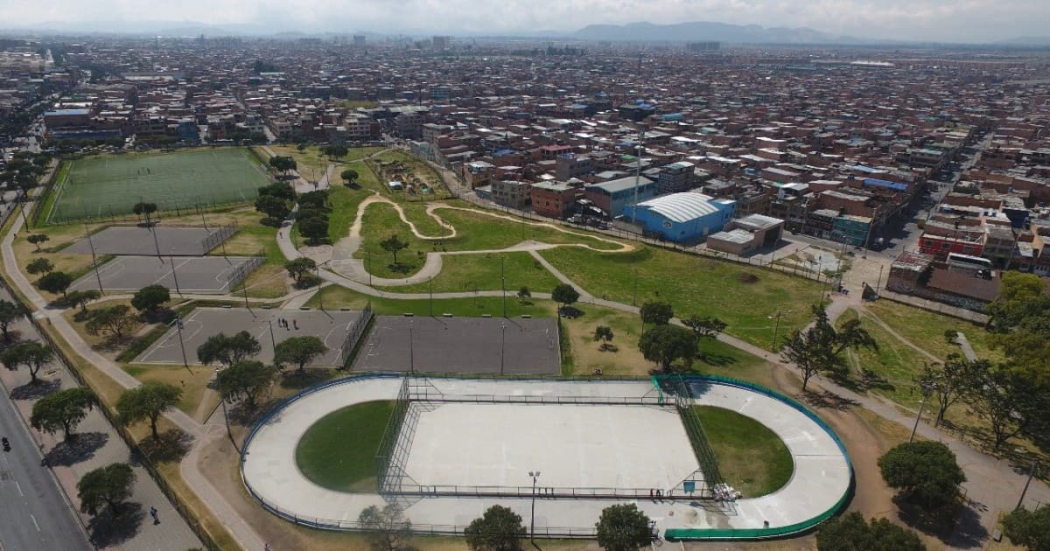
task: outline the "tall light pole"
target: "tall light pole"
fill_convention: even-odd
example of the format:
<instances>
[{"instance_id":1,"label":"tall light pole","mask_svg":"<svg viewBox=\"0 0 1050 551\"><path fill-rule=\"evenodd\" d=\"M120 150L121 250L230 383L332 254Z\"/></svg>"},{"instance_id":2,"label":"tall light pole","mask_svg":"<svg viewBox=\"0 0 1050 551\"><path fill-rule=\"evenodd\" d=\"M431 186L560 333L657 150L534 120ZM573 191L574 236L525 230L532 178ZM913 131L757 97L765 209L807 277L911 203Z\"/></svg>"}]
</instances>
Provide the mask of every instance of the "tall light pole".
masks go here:
<instances>
[{"instance_id":1,"label":"tall light pole","mask_svg":"<svg viewBox=\"0 0 1050 551\"><path fill-rule=\"evenodd\" d=\"M1039 464L1039 460L1035 460L1032 465L1028 476L1025 484L1023 488L1016 507L1015 506L1015 511L1021 508L1023 503L1024 498L1029 488L1030 484Z\"/></svg>"},{"instance_id":2,"label":"tall light pole","mask_svg":"<svg viewBox=\"0 0 1050 551\"><path fill-rule=\"evenodd\" d=\"M180 346L184 367L188 368L188 363L184 343L182 332L183 322L181 317L177 317L175 320Z\"/></svg>"},{"instance_id":3,"label":"tall light pole","mask_svg":"<svg viewBox=\"0 0 1050 551\"><path fill-rule=\"evenodd\" d=\"M501 327L501 341L500 364L500 375L503 376L504 374L505 342L505 338L506 322L504 321Z\"/></svg>"},{"instance_id":4,"label":"tall light pole","mask_svg":"<svg viewBox=\"0 0 1050 551\"><path fill-rule=\"evenodd\" d=\"M771 351L776 352L776 342L779 326L781 315L781 311L777 310L775 314L775 323L773 337L771 345Z\"/></svg>"},{"instance_id":5,"label":"tall light pole","mask_svg":"<svg viewBox=\"0 0 1050 551\"><path fill-rule=\"evenodd\" d=\"M275 356L276 354L276 345L275 338L272 325L272 319L268 319L267 321L269 326L269 331L274 352Z\"/></svg>"},{"instance_id":6,"label":"tall light pole","mask_svg":"<svg viewBox=\"0 0 1050 551\"><path fill-rule=\"evenodd\" d=\"M634 186L634 195L632 213L632 226L636 225L636 218L640 180L641 164L642 159L641 155L644 139L644 127L639 123L639 141L636 150L637 157L636 162L636 174Z\"/></svg>"},{"instance_id":7,"label":"tall light pole","mask_svg":"<svg viewBox=\"0 0 1050 551\"><path fill-rule=\"evenodd\" d=\"M414 318L410 322L409 335L410 333L410 347L409 345L410 353L410 373L414 374Z\"/></svg>"},{"instance_id":8,"label":"tall light pole","mask_svg":"<svg viewBox=\"0 0 1050 551\"><path fill-rule=\"evenodd\" d=\"M99 273L98 268L98 264L95 250L93 246L93 241L89 232L86 224L85 223L84 230L85 228L85 233L88 239L92 257L92 263L97 280L99 288L99 293L104 293L102 282Z\"/></svg>"},{"instance_id":9,"label":"tall light pole","mask_svg":"<svg viewBox=\"0 0 1050 551\"><path fill-rule=\"evenodd\" d=\"M173 278L177 293L181 296L182 295L178 281L176 271L176 267L173 257L169 256L169 259L171 263L172 272Z\"/></svg>"},{"instance_id":10,"label":"tall light pole","mask_svg":"<svg viewBox=\"0 0 1050 551\"><path fill-rule=\"evenodd\" d=\"M926 385L921 385L922 397L919 410L909 438L909 443L913 442L924 408L926 400L930 393L930 388ZM924 369L926 366L926 362L924 362Z\"/></svg>"},{"instance_id":11,"label":"tall light pole","mask_svg":"<svg viewBox=\"0 0 1050 551\"><path fill-rule=\"evenodd\" d=\"M535 530L535 508L536 496L537 480L541 473L538 471L531 471L527 474L532 478L533 484L531 514L531 522L530 541L534 542Z\"/></svg>"},{"instance_id":12,"label":"tall light pole","mask_svg":"<svg viewBox=\"0 0 1050 551\"><path fill-rule=\"evenodd\" d=\"M506 318L507 317L506 304L506 296L505 273L505 256L501 255L501 281L503 308L503 317Z\"/></svg>"}]
</instances>

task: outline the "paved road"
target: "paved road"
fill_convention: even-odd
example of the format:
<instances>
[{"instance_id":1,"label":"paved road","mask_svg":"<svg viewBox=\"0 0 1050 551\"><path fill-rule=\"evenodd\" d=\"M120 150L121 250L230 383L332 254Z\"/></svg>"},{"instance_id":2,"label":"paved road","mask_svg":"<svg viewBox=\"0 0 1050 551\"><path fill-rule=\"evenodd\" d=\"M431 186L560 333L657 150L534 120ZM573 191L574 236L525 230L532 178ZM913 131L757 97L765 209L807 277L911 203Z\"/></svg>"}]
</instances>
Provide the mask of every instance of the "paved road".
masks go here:
<instances>
[{"instance_id":1,"label":"paved road","mask_svg":"<svg viewBox=\"0 0 1050 551\"><path fill-rule=\"evenodd\" d=\"M0 387L0 433L11 441L11 452L0 451L0 548L7 550L68 550L91 549L85 533L48 469L42 466L40 453L27 431L28 427L20 420L6 389Z\"/></svg>"}]
</instances>

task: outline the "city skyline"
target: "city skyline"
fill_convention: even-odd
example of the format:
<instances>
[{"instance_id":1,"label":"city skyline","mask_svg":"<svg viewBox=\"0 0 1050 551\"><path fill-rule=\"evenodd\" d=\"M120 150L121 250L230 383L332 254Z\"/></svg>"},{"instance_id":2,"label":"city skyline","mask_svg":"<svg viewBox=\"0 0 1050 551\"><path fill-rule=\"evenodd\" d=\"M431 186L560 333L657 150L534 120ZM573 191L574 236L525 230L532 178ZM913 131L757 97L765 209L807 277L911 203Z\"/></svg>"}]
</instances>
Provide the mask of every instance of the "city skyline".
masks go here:
<instances>
[{"instance_id":1,"label":"city skyline","mask_svg":"<svg viewBox=\"0 0 1050 551\"><path fill-rule=\"evenodd\" d=\"M377 0L308 0L294 4L265 0L247 4L230 0L192 0L175 4L152 1L103 0L89 4L60 0L40 4L23 0L15 0L0 7L0 21L5 21L4 28L84 32L148 32L201 24L243 34L269 34L282 32L331 33L373 32L383 34L519 35L571 34L589 25L638 23L669 24L698 21L769 27L808 28L832 36L871 41L990 43L1026 37L1046 38L1044 7L1036 0L966 0L925 0L917 3L900 0L825 0L806 4L776 0L735 0L728 2L712 0L586 0L563 3L510 0L493 5L473 0L406 0L395 7Z\"/></svg>"}]
</instances>

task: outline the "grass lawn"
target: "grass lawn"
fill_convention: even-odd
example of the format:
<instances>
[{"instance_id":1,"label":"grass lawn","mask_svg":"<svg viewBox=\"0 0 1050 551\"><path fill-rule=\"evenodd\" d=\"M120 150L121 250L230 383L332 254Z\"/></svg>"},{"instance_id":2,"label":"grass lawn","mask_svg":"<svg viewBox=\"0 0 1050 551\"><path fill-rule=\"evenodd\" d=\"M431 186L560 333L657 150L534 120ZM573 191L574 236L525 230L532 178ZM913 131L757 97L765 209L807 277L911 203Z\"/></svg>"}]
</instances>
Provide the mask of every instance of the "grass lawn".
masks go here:
<instances>
[{"instance_id":1,"label":"grass lawn","mask_svg":"<svg viewBox=\"0 0 1050 551\"><path fill-rule=\"evenodd\" d=\"M880 300L868 304L866 308L889 326L912 342L943 360L952 352L962 354L962 350L958 345L948 343L944 337L945 330L959 331L964 334L979 358L999 362L1004 360L1002 352L991 347L991 334L981 326L969 322L886 300Z\"/></svg>"},{"instance_id":2,"label":"grass lawn","mask_svg":"<svg viewBox=\"0 0 1050 551\"><path fill-rule=\"evenodd\" d=\"M730 410L709 406L692 406L699 417L719 465L719 470L724 480L747 497L756 497L766 495L783 487L792 476L794 465L787 447L770 429L753 419Z\"/></svg>"},{"instance_id":3,"label":"grass lawn","mask_svg":"<svg viewBox=\"0 0 1050 551\"><path fill-rule=\"evenodd\" d=\"M501 259L503 259L503 272L506 278L505 287L509 296L514 297L520 288L524 286L535 292L549 292L560 282L537 261L524 251L513 253L493 253L462 255L443 255L441 272L432 280L432 292L461 292L467 290L501 290ZM429 292L431 284L422 283L409 286L387 287L383 290L398 293L412 293Z\"/></svg>"},{"instance_id":4,"label":"grass lawn","mask_svg":"<svg viewBox=\"0 0 1050 551\"><path fill-rule=\"evenodd\" d=\"M214 376L214 368L210 367L192 366L188 368L181 366L163 366L134 364L126 366L124 370L137 379L143 382L155 381L174 385L182 390L182 395L177 406L180 410L192 417L196 415L197 410L207 389L207 385ZM218 405L218 401L214 399L214 405ZM197 420L204 422L203 418Z\"/></svg>"},{"instance_id":5,"label":"grass lawn","mask_svg":"<svg viewBox=\"0 0 1050 551\"><path fill-rule=\"evenodd\" d=\"M424 265L426 252L455 251L500 250L528 240L533 240L551 244L583 244L602 250L617 250L622 247L619 243L597 239L589 235L563 232L544 225L528 224L524 228L516 222L489 214L452 209L440 209L435 212L449 224L456 228L457 236L433 240L418 239L401 220L395 209L387 204L372 204L365 212L362 225L362 246L355 254L355 258L367 258L370 253L373 258L372 273L380 277L404 277L416 272ZM403 266L403 272L395 272L391 267L393 258L391 254L381 248L380 243L395 233L410 246L399 253L398 260ZM446 235L449 231L440 231L429 235L436 237ZM426 216L420 211L413 211L416 219ZM429 230L440 229L434 221Z\"/></svg>"},{"instance_id":6,"label":"grass lawn","mask_svg":"<svg viewBox=\"0 0 1050 551\"><path fill-rule=\"evenodd\" d=\"M865 387L870 391L883 396L903 405L917 408L922 398L921 393L915 379L921 372L925 362L932 363L931 359L897 339L868 316L860 316L862 328L868 331L878 344L879 350L860 349L847 351L844 355L849 363L852 380L866 382L865 386L854 389L863 392ZM840 326L847 321L858 317L858 313L853 309L849 309L840 316L837 324ZM863 370L869 371L874 376L865 380ZM919 341L920 346L927 343Z\"/></svg>"},{"instance_id":7,"label":"grass lawn","mask_svg":"<svg viewBox=\"0 0 1050 551\"><path fill-rule=\"evenodd\" d=\"M370 302L376 314L397 315L412 313L419 316L429 316L431 311L431 301L427 299L414 299L406 300L372 297L342 287L328 286L311 298L305 306L312 308L319 308L323 293L324 304L326 309L347 308L357 311ZM498 318L503 315L503 301L501 297L477 297L479 298L443 299L433 299L432 312L436 316L446 313L466 317L479 317L486 313ZM513 294L508 294L506 305L507 317L514 317L528 315L535 317L555 317L555 303L545 300L533 300L528 304L521 304Z\"/></svg>"},{"instance_id":8,"label":"grass lawn","mask_svg":"<svg viewBox=\"0 0 1050 551\"><path fill-rule=\"evenodd\" d=\"M810 306L818 300L821 286L811 281L761 269L639 245L637 250L626 253L607 254L573 247L563 247L540 252L552 265L586 290L596 296L630 304L633 300L637 272L637 305L656 298L670 302L679 316L696 313L717 316L728 324L726 333L763 348L769 348L774 328L773 313L781 312L780 335L786 335L812 321ZM758 279L751 284L740 280L749 273Z\"/></svg>"},{"instance_id":9,"label":"grass lawn","mask_svg":"<svg viewBox=\"0 0 1050 551\"><path fill-rule=\"evenodd\" d=\"M256 189L269 183L266 172L247 149L236 148L190 150L168 153L101 155L71 161L67 177L56 185L58 196L51 211L44 213L48 221L61 223L90 218L98 219L130 214L135 203L142 201L156 203L161 211L193 209L196 204L211 206L252 201L256 196Z\"/></svg>"},{"instance_id":10,"label":"grass lawn","mask_svg":"<svg viewBox=\"0 0 1050 551\"><path fill-rule=\"evenodd\" d=\"M309 427L297 444L295 454L297 466L306 478L327 489L345 492L363 492L376 491L375 455L394 407L394 401L386 400L361 403L343 408L327 415Z\"/></svg>"}]
</instances>

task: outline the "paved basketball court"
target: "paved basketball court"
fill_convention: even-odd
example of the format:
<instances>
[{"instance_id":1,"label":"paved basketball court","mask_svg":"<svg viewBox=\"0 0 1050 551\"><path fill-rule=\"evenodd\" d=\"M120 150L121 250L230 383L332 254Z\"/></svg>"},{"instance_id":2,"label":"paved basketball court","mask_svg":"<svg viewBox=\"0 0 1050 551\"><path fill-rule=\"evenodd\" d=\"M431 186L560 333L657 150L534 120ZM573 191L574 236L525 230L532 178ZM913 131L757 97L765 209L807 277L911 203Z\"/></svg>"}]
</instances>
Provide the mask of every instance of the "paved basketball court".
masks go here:
<instances>
[{"instance_id":1,"label":"paved basketball court","mask_svg":"<svg viewBox=\"0 0 1050 551\"><path fill-rule=\"evenodd\" d=\"M253 335L261 344L261 351L254 359L267 363L273 360L274 344L295 336L315 336L322 340L329 350L326 354L311 363L309 367L329 367L339 365L341 349L353 324L362 315L355 311L292 311L269 309L219 308L197 308L183 320L182 337L188 364L200 364L196 354L197 347L204 343L209 337L221 333L232 335L243 330ZM163 337L136 359L135 363L160 364L182 364L182 357L178 329L172 326ZM290 328L283 328L278 322L279 318L287 320Z\"/></svg>"},{"instance_id":2,"label":"paved basketball court","mask_svg":"<svg viewBox=\"0 0 1050 551\"><path fill-rule=\"evenodd\" d=\"M532 375L556 375L561 373L557 323L555 319L491 318L453 318L377 316L371 334L358 352L353 368L358 371L479 374Z\"/></svg>"},{"instance_id":3,"label":"paved basketball court","mask_svg":"<svg viewBox=\"0 0 1050 551\"><path fill-rule=\"evenodd\" d=\"M97 276L93 269L72 284L69 290L99 290L98 277L101 277L103 291L136 291L148 285L159 284L169 288L172 292L218 294L227 293L260 264L263 259L254 257L171 257L121 256L101 266Z\"/></svg>"},{"instance_id":4,"label":"paved basketball court","mask_svg":"<svg viewBox=\"0 0 1050 551\"><path fill-rule=\"evenodd\" d=\"M201 227L166 227L158 226L151 228L136 226L113 226L105 229L91 236L90 240L85 237L65 249L64 252L84 254L90 254L92 244L96 254L158 256L158 250L161 256L198 256L205 255L221 241L234 233L230 229L209 226L208 231Z\"/></svg>"}]
</instances>

